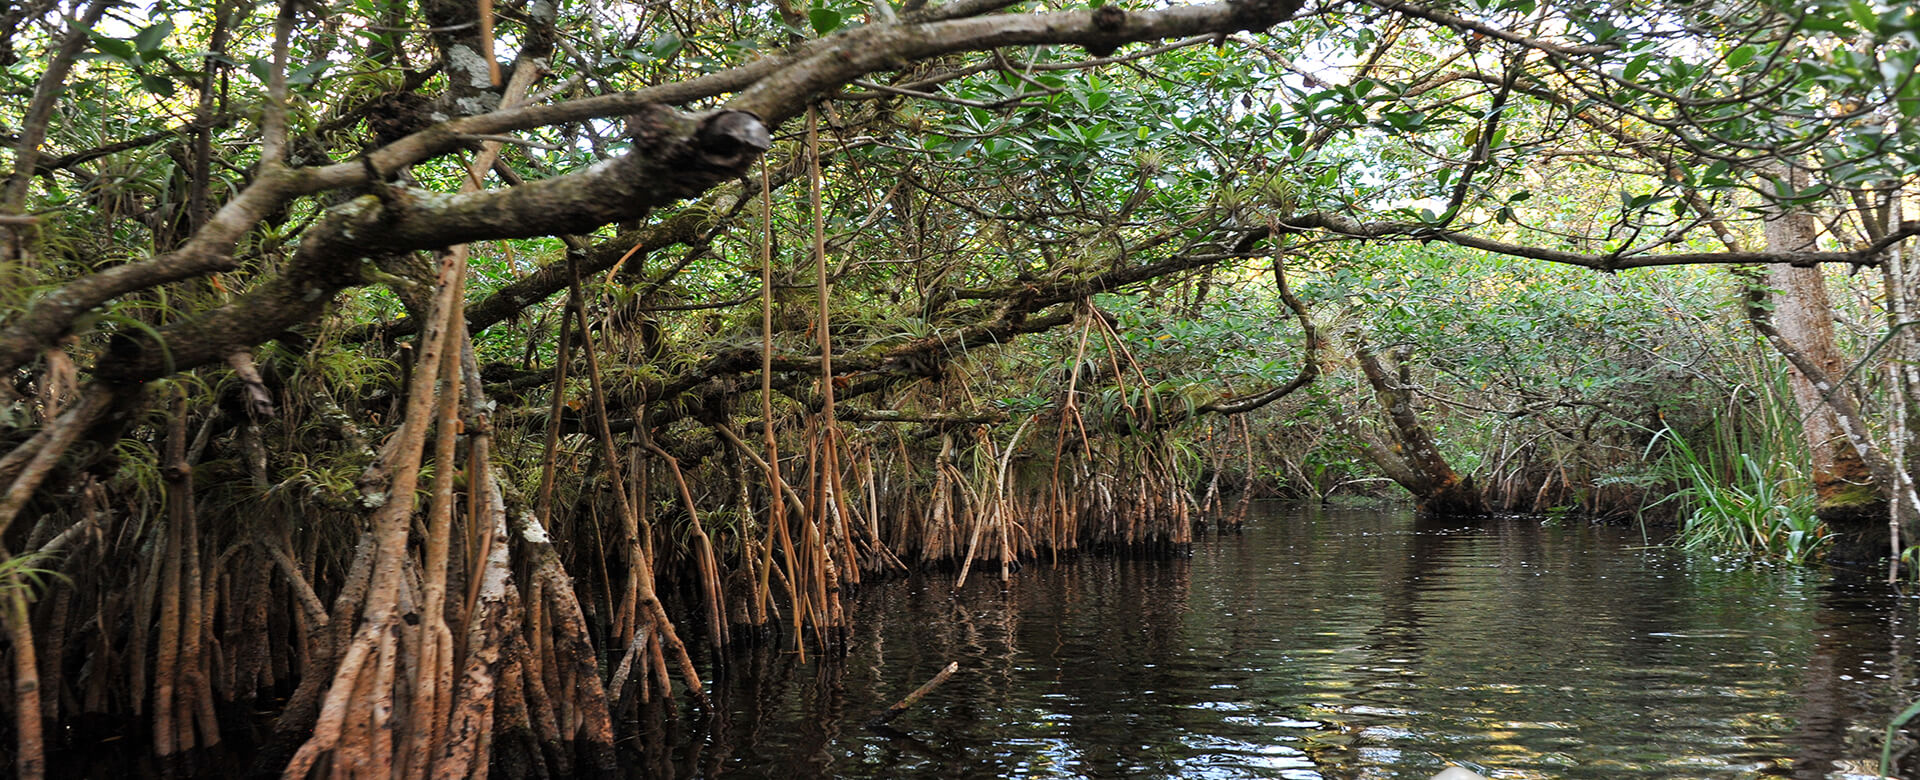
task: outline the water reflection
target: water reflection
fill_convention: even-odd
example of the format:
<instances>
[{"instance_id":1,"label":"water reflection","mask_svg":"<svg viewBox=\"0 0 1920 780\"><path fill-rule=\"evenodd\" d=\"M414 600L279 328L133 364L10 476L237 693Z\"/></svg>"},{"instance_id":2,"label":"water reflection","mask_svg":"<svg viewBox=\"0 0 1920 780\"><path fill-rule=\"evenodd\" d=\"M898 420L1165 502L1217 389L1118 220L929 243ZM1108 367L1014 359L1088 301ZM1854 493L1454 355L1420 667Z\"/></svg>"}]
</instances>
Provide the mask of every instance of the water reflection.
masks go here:
<instances>
[{"instance_id":1,"label":"water reflection","mask_svg":"<svg viewBox=\"0 0 1920 780\"><path fill-rule=\"evenodd\" d=\"M1887 689L1914 689L1910 651L1914 605L1893 596L1885 586L1865 576L1843 576L1821 586L1820 608L1814 615L1814 644L1799 691L1800 705L1795 712L1796 726L1787 741L1796 748L1795 774L1811 777L1838 764L1856 764L1856 771L1870 775L1877 770L1877 761L1859 761L1860 756L1877 756L1883 740ZM1900 777L1920 777L1920 757L1908 749L1899 761ZM1910 747L1910 733L1900 746Z\"/></svg>"},{"instance_id":2,"label":"water reflection","mask_svg":"<svg viewBox=\"0 0 1920 780\"><path fill-rule=\"evenodd\" d=\"M1274 513L1252 521L1244 535L1200 540L1192 558L1169 561L1090 559L1025 569L1009 589L977 580L957 595L938 577L870 587L857 602L859 634L845 658L801 664L792 654L763 646L733 660L733 674L715 683L716 712L704 721L645 732L629 766L640 777L940 777L1424 778L1453 761L1495 777L1820 777L1879 757L1878 731L1912 693L1914 637L1892 617L1907 613L1882 586L1830 584L1810 574L1712 565L1643 546L1635 533L1514 521L1483 527L1420 526L1398 513ZM886 731L864 729L865 719L953 660L962 671Z\"/></svg>"}]
</instances>

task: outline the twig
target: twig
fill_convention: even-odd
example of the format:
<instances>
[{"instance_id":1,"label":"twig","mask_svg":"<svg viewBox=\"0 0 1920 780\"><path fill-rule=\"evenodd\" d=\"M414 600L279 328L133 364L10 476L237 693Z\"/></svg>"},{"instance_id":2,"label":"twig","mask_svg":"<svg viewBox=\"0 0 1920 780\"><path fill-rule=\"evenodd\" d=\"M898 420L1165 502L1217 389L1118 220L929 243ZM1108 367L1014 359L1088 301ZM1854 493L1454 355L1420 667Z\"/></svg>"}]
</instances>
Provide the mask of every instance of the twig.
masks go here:
<instances>
[{"instance_id":1,"label":"twig","mask_svg":"<svg viewBox=\"0 0 1920 780\"><path fill-rule=\"evenodd\" d=\"M457 137L466 141L492 142L517 145L547 150L557 150L565 148L559 145L520 138L509 135L487 134L458 134Z\"/></svg>"},{"instance_id":2,"label":"twig","mask_svg":"<svg viewBox=\"0 0 1920 780\"><path fill-rule=\"evenodd\" d=\"M367 24L362 26L365 30L384 32L402 32L412 34L426 34L459 31L475 27L478 22L466 22L452 25L428 27L408 27Z\"/></svg>"},{"instance_id":3,"label":"twig","mask_svg":"<svg viewBox=\"0 0 1920 780\"><path fill-rule=\"evenodd\" d=\"M899 701L868 719L864 725L870 729L882 727L905 712L921 699L950 678L959 668L958 662L951 662L932 678Z\"/></svg>"}]
</instances>

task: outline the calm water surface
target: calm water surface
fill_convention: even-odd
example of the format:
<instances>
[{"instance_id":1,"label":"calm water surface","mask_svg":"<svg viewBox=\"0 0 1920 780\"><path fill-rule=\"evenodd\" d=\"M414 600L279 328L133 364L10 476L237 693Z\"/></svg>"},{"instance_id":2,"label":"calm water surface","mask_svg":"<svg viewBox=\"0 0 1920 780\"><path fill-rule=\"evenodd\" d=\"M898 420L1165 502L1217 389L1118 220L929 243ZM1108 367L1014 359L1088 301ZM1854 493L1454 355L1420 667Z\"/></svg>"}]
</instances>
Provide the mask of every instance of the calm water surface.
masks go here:
<instances>
[{"instance_id":1,"label":"calm water surface","mask_svg":"<svg viewBox=\"0 0 1920 780\"><path fill-rule=\"evenodd\" d=\"M641 776L810 777L1425 778L1453 761L1496 778L1613 778L1868 777L1877 762L1885 722L1916 694L1915 602L1878 586L1838 586L1820 573L1738 568L1648 547L1635 530L1502 521L1478 528L1421 528L1405 513L1267 511L1241 534L1200 540L1190 559L1137 561L1092 557L1026 567L1005 589L991 574L954 593L950 576L869 586L855 603L859 639L844 658L824 662L766 648L744 652L730 678L716 681L716 714L697 727L649 736L676 747L634 771ZM961 671L882 734L861 726L868 716L917 686L951 660Z\"/></svg>"}]
</instances>

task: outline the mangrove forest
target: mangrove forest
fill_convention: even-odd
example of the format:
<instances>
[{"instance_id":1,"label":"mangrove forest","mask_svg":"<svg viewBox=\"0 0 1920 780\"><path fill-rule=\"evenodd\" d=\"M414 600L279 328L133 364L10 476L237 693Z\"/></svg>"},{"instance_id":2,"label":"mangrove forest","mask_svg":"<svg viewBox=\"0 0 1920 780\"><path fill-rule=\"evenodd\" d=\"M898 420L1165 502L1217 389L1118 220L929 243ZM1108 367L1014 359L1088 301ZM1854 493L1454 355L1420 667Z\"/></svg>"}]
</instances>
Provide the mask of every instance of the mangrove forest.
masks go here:
<instances>
[{"instance_id":1,"label":"mangrove forest","mask_svg":"<svg viewBox=\"0 0 1920 780\"><path fill-rule=\"evenodd\" d=\"M511 778L633 777L1915 777L1920 543L1920 137L1920 9L1899 0L769 0L12 0L0 4L0 727L0 760L14 777Z\"/></svg>"}]
</instances>

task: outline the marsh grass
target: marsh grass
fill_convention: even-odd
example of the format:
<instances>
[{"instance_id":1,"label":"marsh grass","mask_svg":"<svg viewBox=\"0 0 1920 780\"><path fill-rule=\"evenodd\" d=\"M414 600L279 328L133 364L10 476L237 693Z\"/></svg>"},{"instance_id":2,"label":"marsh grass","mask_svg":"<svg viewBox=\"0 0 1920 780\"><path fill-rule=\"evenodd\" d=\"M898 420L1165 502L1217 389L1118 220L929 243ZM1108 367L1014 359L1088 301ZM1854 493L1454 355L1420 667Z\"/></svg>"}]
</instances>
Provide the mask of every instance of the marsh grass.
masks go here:
<instances>
[{"instance_id":1,"label":"marsh grass","mask_svg":"<svg viewBox=\"0 0 1920 780\"><path fill-rule=\"evenodd\" d=\"M1827 530L1815 516L1815 496L1793 467L1763 447L1758 454L1746 448L1717 446L1737 442L1739 437L1723 439L1725 426L1718 421L1711 427L1715 446L1696 448L1669 427L1656 436L1655 444L1663 440L1668 444L1661 465L1679 489L1667 499L1680 502L1681 525L1677 544L1688 551L1710 554L1748 554L1800 565L1814 561L1830 540Z\"/></svg>"}]
</instances>

